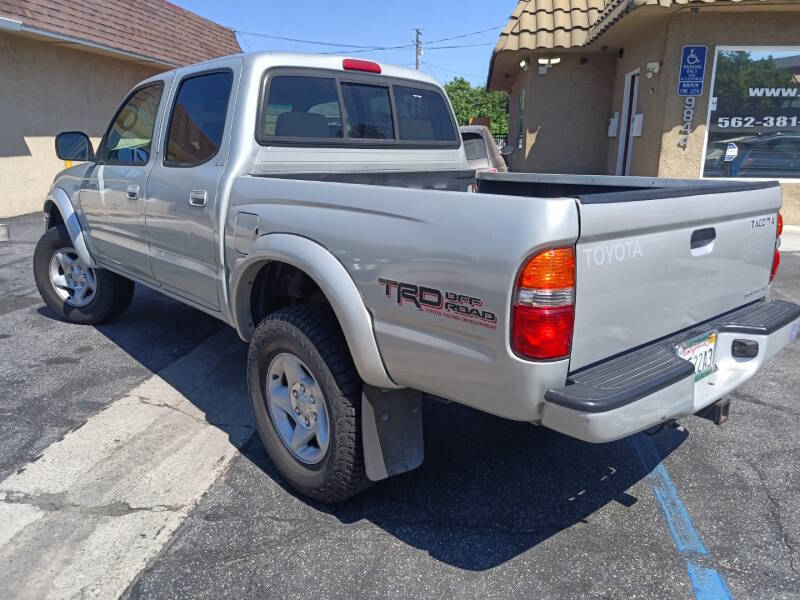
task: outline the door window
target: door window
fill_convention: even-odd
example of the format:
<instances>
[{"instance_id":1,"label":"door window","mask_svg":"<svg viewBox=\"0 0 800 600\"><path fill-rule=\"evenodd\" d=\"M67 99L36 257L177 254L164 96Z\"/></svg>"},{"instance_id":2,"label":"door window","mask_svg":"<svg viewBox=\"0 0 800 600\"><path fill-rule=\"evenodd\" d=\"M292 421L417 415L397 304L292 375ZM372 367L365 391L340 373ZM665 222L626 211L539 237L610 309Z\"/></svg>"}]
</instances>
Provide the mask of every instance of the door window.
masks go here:
<instances>
[{"instance_id":1,"label":"door window","mask_svg":"<svg viewBox=\"0 0 800 600\"><path fill-rule=\"evenodd\" d=\"M133 93L126 101L118 112L105 137L99 152L99 158L101 162L109 164L119 164L142 165L146 164L150 158L152 140L155 122L163 87L160 81L143 87Z\"/></svg>"},{"instance_id":2,"label":"door window","mask_svg":"<svg viewBox=\"0 0 800 600\"><path fill-rule=\"evenodd\" d=\"M170 117L164 161L165 166L188 167L204 164L218 153L222 141L233 77L229 70L189 77L181 82Z\"/></svg>"}]
</instances>

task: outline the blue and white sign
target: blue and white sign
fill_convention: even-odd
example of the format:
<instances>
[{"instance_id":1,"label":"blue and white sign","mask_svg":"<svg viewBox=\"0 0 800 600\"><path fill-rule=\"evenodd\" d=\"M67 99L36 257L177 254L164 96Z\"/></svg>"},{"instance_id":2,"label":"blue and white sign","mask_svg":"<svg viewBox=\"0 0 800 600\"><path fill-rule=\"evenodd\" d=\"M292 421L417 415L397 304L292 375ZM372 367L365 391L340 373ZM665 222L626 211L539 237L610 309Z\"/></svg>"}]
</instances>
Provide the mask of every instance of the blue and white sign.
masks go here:
<instances>
[{"instance_id":1,"label":"blue and white sign","mask_svg":"<svg viewBox=\"0 0 800 600\"><path fill-rule=\"evenodd\" d=\"M707 50L707 46L683 46L679 79L678 92L678 96L698 96L702 94Z\"/></svg>"}]
</instances>

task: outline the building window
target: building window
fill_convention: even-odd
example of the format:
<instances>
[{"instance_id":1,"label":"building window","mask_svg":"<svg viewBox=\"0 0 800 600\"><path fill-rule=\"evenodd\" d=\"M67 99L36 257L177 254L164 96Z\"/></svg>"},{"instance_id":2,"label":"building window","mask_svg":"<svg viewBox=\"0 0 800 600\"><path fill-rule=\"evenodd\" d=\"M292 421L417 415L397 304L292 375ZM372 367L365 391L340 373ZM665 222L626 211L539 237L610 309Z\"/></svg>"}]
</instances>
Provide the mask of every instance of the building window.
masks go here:
<instances>
[{"instance_id":1,"label":"building window","mask_svg":"<svg viewBox=\"0 0 800 600\"><path fill-rule=\"evenodd\" d=\"M517 120L517 136L518 134L517 145L518 149L524 149L524 118L526 94L525 90L521 90L518 101Z\"/></svg>"},{"instance_id":2,"label":"building window","mask_svg":"<svg viewBox=\"0 0 800 600\"><path fill-rule=\"evenodd\" d=\"M800 47L717 47L709 110L708 131L702 172L703 177L800 179Z\"/></svg>"}]
</instances>

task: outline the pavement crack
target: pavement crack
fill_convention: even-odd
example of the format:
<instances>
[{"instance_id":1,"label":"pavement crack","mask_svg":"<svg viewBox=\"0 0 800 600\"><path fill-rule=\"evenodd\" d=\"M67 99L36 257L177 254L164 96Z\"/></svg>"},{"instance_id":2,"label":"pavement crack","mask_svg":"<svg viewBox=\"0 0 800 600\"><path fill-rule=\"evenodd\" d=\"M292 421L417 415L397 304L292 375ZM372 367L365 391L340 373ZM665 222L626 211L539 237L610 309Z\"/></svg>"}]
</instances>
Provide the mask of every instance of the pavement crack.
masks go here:
<instances>
[{"instance_id":1,"label":"pavement crack","mask_svg":"<svg viewBox=\"0 0 800 600\"><path fill-rule=\"evenodd\" d=\"M161 402L145 396L138 395L134 397L144 404L155 407L168 409L182 414L199 423L208 424L208 421L204 418L199 417L177 407L166 403Z\"/></svg>"},{"instance_id":2,"label":"pavement crack","mask_svg":"<svg viewBox=\"0 0 800 600\"><path fill-rule=\"evenodd\" d=\"M793 573L800 575L795 559L795 554L796 550L794 542L785 527L780 518L780 508L778 500L771 493L765 476L759 466L752 460L743 456L743 460L748 464L758 477L761 486L768 500L768 507L767 511L772 520L775 524L782 539L783 544L787 548L789 555L790 566Z\"/></svg>"},{"instance_id":3,"label":"pavement crack","mask_svg":"<svg viewBox=\"0 0 800 600\"><path fill-rule=\"evenodd\" d=\"M140 512L175 512L185 509L184 505L131 506L128 502L116 501L101 505L85 505L68 501L66 493L55 493L29 494L25 492L12 490L0 491L0 501L9 504L22 504L32 506L44 512L78 511L85 514L103 517L117 517Z\"/></svg>"}]
</instances>

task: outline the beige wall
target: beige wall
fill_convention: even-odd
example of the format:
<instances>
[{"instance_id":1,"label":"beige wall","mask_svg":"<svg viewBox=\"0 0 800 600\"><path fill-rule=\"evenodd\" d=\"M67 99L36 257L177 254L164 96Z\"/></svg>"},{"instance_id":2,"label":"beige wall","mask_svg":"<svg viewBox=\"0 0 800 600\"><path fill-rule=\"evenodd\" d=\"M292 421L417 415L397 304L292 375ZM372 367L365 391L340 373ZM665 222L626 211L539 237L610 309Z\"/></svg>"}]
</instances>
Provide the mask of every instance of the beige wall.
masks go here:
<instances>
[{"instance_id":1,"label":"beige wall","mask_svg":"<svg viewBox=\"0 0 800 600\"><path fill-rule=\"evenodd\" d=\"M519 91L524 84L526 91L525 127L526 135L524 153L518 149L512 160L511 169L538 172L602 173L606 170L607 120L609 116L612 84L615 70L615 56L587 54L582 65L583 54L561 55L561 62L551 67L546 75L539 75L535 56L529 70L520 74L512 87L510 131L513 137L516 130L516 115Z\"/></svg>"},{"instance_id":2,"label":"beige wall","mask_svg":"<svg viewBox=\"0 0 800 600\"><path fill-rule=\"evenodd\" d=\"M665 97L666 91L657 78L649 80L646 76L646 62L657 62L663 47L664 29L662 22L650 26L637 28L636 35L632 37L632 42L624 46L622 56L616 60L616 67L610 113L619 112L621 120L626 75L638 69L640 73L638 96L635 112L643 115L642 137L633 138L631 156L630 175L646 175L653 176L658 172ZM605 172L613 175L616 171L620 139L619 136L607 139L607 159L605 165Z\"/></svg>"},{"instance_id":3,"label":"beige wall","mask_svg":"<svg viewBox=\"0 0 800 600\"><path fill-rule=\"evenodd\" d=\"M157 72L152 68L96 54L68 49L28 38L0 33L0 163L0 218L40 211L55 173L64 168L64 163L55 157L54 138L59 131L80 130L95 138L100 136L127 91L137 82Z\"/></svg>"}]
</instances>

